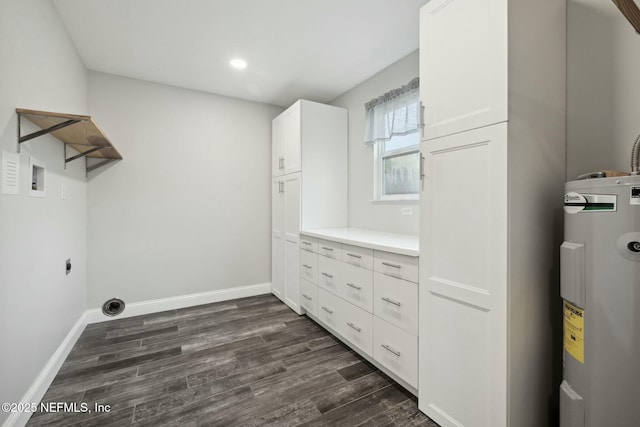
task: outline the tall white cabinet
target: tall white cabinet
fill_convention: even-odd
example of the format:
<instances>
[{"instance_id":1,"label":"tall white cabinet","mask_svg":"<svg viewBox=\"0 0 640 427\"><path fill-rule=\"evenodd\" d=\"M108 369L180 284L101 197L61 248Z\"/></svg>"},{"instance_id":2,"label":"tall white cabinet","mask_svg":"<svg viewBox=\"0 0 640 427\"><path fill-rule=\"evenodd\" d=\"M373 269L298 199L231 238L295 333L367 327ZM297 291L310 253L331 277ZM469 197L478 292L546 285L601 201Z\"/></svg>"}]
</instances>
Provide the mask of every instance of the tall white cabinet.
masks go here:
<instances>
[{"instance_id":1,"label":"tall white cabinet","mask_svg":"<svg viewBox=\"0 0 640 427\"><path fill-rule=\"evenodd\" d=\"M558 232L565 175L565 2L561 0L528 1L524 0L432 0L420 10L420 60L421 98L424 108L425 125L421 145L425 174L421 198L420 249L419 408L442 426L531 427L548 425L554 414L555 379L552 374L558 371L553 347L560 316L552 311L557 293L557 246L562 235Z\"/></svg>"},{"instance_id":2,"label":"tall white cabinet","mask_svg":"<svg viewBox=\"0 0 640 427\"><path fill-rule=\"evenodd\" d=\"M273 120L272 131L272 293L300 315L304 312L300 305L299 232L301 228L320 228L347 227L347 196L348 126L346 109L303 100L299 100Z\"/></svg>"}]
</instances>

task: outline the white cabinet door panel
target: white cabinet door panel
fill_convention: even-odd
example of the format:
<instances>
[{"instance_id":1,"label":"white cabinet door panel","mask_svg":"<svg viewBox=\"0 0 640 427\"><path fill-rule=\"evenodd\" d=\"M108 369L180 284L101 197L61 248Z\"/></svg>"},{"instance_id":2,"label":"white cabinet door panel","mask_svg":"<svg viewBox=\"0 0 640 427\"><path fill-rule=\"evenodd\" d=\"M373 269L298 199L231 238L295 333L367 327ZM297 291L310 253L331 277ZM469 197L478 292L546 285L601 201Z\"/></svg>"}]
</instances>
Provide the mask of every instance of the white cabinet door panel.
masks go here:
<instances>
[{"instance_id":1,"label":"white cabinet door panel","mask_svg":"<svg viewBox=\"0 0 640 427\"><path fill-rule=\"evenodd\" d=\"M340 328L343 310L342 306L344 303L340 298L331 293L319 287L318 292L318 319L328 328L338 333Z\"/></svg>"},{"instance_id":2,"label":"white cabinet door panel","mask_svg":"<svg viewBox=\"0 0 640 427\"><path fill-rule=\"evenodd\" d=\"M399 327L404 329L414 335L418 334L419 315L418 290L418 284L395 278L375 272L374 275L374 314L379 317Z\"/></svg>"},{"instance_id":3,"label":"white cabinet door panel","mask_svg":"<svg viewBox=\"0 0 640 427\"><path fill-rule=\"evenodd\" d=\"M413 387L418 387L418 340L416 336L405 331L375 316L374 317L374 359L378 362L382 364Z\"/></svg>"},{"instance_id":4,"label":"white cabinet door panel","mask_svg":"<svg viewBox=\"0 0 640 427\"><path fill-rule=\"evenodd\" d=\"M284 300L284 242L281 236L272 235L272 240L272 284L271 286L273 294L281 300Z\"/></svg>"},{"instance_id":5,"label":"white cabinet door panel","mask_svg":"<svg viewBox=\"0 0 640 427\"><path fill-rule=\"evenodd\" d=\"M300 315L302 312L300 306L300 251L298 243L284 239L284 287L285 295L284 302L296 312Z\"/></svg>"},{"instance_id":6,"label":"white cabinet door panel","mask_svg":"<svg viewBox=\"0 0 640 427\"><path fill-rule=\"evenodd\" d=\"M319 239L318 245L319 251L318 249L319 254L327 257L340 260L342 257L342 244L337 242L330 241L321 239Z\"/></svg>"},{"instance_id":7,"label":"white cabinet door panel","mask_svg":"<svg viewBox=\"0 0 640 427\"><path fill-rule=\"evenodd\" d=\"M300 102L295 104L285 112L285 126L284 130L285 134L284 153L284 174L288 174L301 171L301 107Z\"/></svg>"},{"instance_id":8,"label":"white cabinet door panel","mask_svg":"<svg viewBox=\"0 0 640 427\"><path fill-rule=\"evenodd\" d=\"M432 0L420 10L420 95L424 110L425 129L423 139L431 139L501 122L507 121L507 2L502 0Z\"/></svg>"},{"instance_id":9,"label":"white cabinet door panel","mask_svg":"<svg viewBox=\"0 0 640 427\"><path fill-rule=\"evenodd\" d=\"M374 253L374 270L383 274L418 283L419 274L418 257L412 257L404 255L381 251L376 250Z\"/></svg>"},{"instance_id":10,"label":"white cabinet door panel","mask_svg":"<svg viewBox=\"0 0 640 427\"><path fill-rule=\"evenodd\" d=\"M300 192L301 188L300 186L301 174L298 173L283 176L284 188L284 236L285 240L297 243L299 242L300 218L301 213L300 210Z\"/></svg>"},{"instance_id":11,"label":"white cabinet door panel","mask_svg":"<svg viewBox=\"0 0 640 427\"><path fill-rule=\"evenodd\" d=\"M272 234L276 234L282 237L284 233L284 193L282 192L283 188L283 181L282 177L272 178Z\"/></svg>"},{"instance_id":12,"label":"white cabinet door panel","mask_svg":"<svg viewBox=\"0 0 640 427\"><path fill-rule=\"evenodd\" d=\"M422 142L421 150L426 159L425 164L426 175L421 202L420 246L420 307L421 313L419 327L420 339L419 408L442 426L506 426L507 317L507 124L503 123L436 139Z\"/></svg>"},{"instance_id":13,"label":"white cabinet door panel","mask_svg":"<svg viewBox=\"0 0 640 427\"><path fill-rule=\"evenodd\" d=\"M338 289L339 295L347 301L369 312L373 312L373 271L344 263L342 265L342 274L339 279L339 287Z\"/></svg>"},{"instance_id":14,"label":"white cabinet door panel","mask_svg":"<svg viewBox=\"0 0 640 427\"><path fill-rule=\"evenodd\" d=\"M300 302L302 307L308 312L315 316L318 316L318 290L317 286L306 280L301 278L300 287L300 291L301 297Z\"/></svg>"},{"instance_id":15,"label":"white cabinet door panel","mask_svg":"<svg viewBox=\"0 0 640 427\"><path fill-rule=\"evenodd\" d=\"M339 318L342 321L338 328L338 332L353 345L369 356L373 356L373 317L371 313L361 309L343 300L342 303L342 312Z\"/></svg>"},{"instance_id":16,"label":"white cabinet door panel","mask_svg":"<svg viewBox=\"0 0 640 427\"><path fill-rule=\"evenodd\" d=\"M342 247L342 260L347 263L354 265L358 267L365 268L371 270L373 269L373 250L368 248L344 244Z\"/></svg>"},{"instance_id":17,"label":"white cabinet door panel","mask_svg":"<svg viewBox=\"0 0 640 427\"><path fill-rule=\"evenodd\" d=\"M276 117L272 123L272 177L281 176L284 170L284 140L285 136L284 133L284 117Z\"/></svg>"},{"instance_id":18,"label":"white cabinet door panel","mask_svg":"<svg viewBox=\"0 0 640 427\"><path fill-rule=\"evenodd\" d=\"M300 237L301 248L315 253L318 253L318 238L302 235Z\"/></svg>"},{"instance_id":19,"label":"white cabinet door panel","mask_svg":"<svg viewBox=\"0 0 640 427\"><path fill-rule=\"evenodd\" d=\"M307 280L312 283L317 284L318 282L318 254L301 248L300 257L300 271L301 277Z\"/></svg>"},{"instance_id":20,"label":"white cabinet door panel","mask_svg":"<svg viewBox=\"0 0 640 427\"><path fill-rule=\"evenodd\" d=\"M271 275L272 289L272 293L280 299L284 301L284 221L283 217L284 201L284 197L282 191L283 182L281 178L274 178L272 181L272 270Z\"/></svg>"},{"instance_id":21,"label":"white cabinet door panel","mask_svg":"<svg viewBox=\"0 0 640 427\"><path fill-rule=\"evenodd\" d=\"M318 285L323 288L339 296L339 289L343 272L342 264L340 261L325 257L319 255L318 260Z\"/></svg>"}]
</instances>

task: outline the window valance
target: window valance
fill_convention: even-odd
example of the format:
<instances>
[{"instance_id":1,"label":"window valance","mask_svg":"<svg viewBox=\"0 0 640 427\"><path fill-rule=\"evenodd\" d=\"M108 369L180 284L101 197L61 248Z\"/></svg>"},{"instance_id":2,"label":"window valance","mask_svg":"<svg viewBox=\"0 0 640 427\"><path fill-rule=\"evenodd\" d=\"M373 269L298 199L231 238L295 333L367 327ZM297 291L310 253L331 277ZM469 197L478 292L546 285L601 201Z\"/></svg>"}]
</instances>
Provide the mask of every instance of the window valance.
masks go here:
<instances>
[{"instance_id":1,"label":"window valance","mask_svg":"<svg viewBox=\"0 0 640 427\"><path fill-rule=\"evenodd\" d=\"M365 145L370 145L380 141L389 141L393 135L406 135L420 131L419 78L416 77L407 84L401 87L390 91L377 98L373 99L365 104L366 117L365 122Z\"/></svg>"}]
</instances>

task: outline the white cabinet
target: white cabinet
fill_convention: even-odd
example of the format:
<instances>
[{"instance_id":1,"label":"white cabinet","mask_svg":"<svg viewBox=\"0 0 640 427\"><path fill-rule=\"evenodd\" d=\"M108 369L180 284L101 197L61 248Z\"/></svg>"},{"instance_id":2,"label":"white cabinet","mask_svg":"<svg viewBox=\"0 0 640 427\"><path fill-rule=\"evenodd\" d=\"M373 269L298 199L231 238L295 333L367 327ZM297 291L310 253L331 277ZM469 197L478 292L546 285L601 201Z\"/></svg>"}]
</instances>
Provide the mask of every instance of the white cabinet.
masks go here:
<instances>
[{"instance_id":1,"label":"white cabinet","mask_svg":"<svg viewBox=\"0 0 640 427\"><path fill-rule=\"evenodd\" d=\"M426 158L425 166L429 173L422 196L430 202L421 205L421 281L420 306L422 315L420 323L420 409L440 424L446 426L455 425L447 419L454 419L462 426L491 426L504 425L506 413L505 390L497 390L495 385L506 384L506 243L507 224L506 123L421 143Z\"/></svg>"},{"instance_id":2,"label":"white cabinet","mask_svg":"<svg viewBox=\"0 0 640 427\"><path fill-rule=\"evenodd\" d=\"M301 265L300 252L301 243L306 249L317 251L317 239L312 238L300 241L300 227L341 227L347 224L347 110L301 99L273 120L272 138L272 292L300 315L305 311L301 304L300 281L301 267L307 279L314 279L316 272Z\"/></svg>"},{"instance_id":3,"label":"white cabinet","mask_svg":"<svg viewBox=\"0 0 640 427\"><path fill-rule=\"evenodd\" d=\"M565 170L565 44L566 6L564 1L528 2L509 0L431 0L420 11L420 79L425 125L421 146L425 173L420 200L420 235L419 408L442 426L535 427L548 424L551 416L548 398L556 393L552 373L560 368L560 360L555 360L553 319L559 316L551 311L556 304L551 289L557 288L553 272L557 270L557 212L561 212ZM544 21L544 37L538 25Z\"/></svg>"},{"instance_id":4,"label":"white cabinet","mask_svg":"<svg viewBox=\"0 0 640 427\"><path fill-rule=\"evenodd\" d=\"M319 237L316 247L312 237L303 234L300 240L309 242L308 247L315 247L317 252L301 248L301 283L303 295L302 304L309 315L348 345L417 395L418 381L418 326L419 322L418 297L418 284L407 280L418 276L418 257L389 252L395 249L380 243L390 238L390 234L359 230L358 234L363 237L363 241L349 239L349 245ZM353 235L353 229L332 229L331 233ZM386 247L385 251L376 250L371 247ZM315 266L318 274L313 274Z\"/></svg>"},{"instance_id":5,"label":"white cabinet","mask_svg":"<svg viewBox=\"0 0 640 427\"><path fill-rule=\"evenodd\" d=\"M375 272L374 275L374 306L373 311L376 316L405 330L414 335L418 336L419 313L418 284L399 279L383 274Z\"/></svg>"},{"instance_id":6,"label":"white cabinet","mask_svg":"<svg viewBox=\"0 0 640 427\"><path fill-rule=\"evenodd\" d=\"M318 282L318 258L317 254L310 250L301 247L300 258L300 274L302 278L307 280L312 283L317 284Z\"/></svg>"},{"instance_id":7,"label":"white cabinet","mask_svg":"<svg viewBox=\"0 0 640 427\"><path fill-rule=\"evenodd\" d=\"M432 0L420 11L420 96L424 111L424 139L431 139L508 120L507 118L507 0Z\"/></svg>"},{"instance_id":8,"label":"white cabinet","mask_svg":"<svg viewBox=\"0 0 640 427\"><path fill-rule=\"evenodd\" d=\"M418 337L375 316L373 318L375 334L373 336L373 340L374 358L413 387L418 387Z\"/></svg>"},{"instance_id":9,"label":"white cabinet","mask_svg":"<svg viewBox=\"0 0 640 427\"><path fill-rule=\"evenodd\" d=\"M284 203L283 180L275 177L272 181L272 271L272 293L281 299L284 299Z\"/></svg>"},{"instance_id":10,"label":"white cabinet","mask_svg":"<svg viewBox=\"0 0 640 427\"><path fill-rule=\"evenodd\" d=\"M300 305L299 280L299 241L300 207L300 173L279 177L272 178L272 293L290 306L294 311L301 313Z\"/></svg>"},{"instance_id":11,"label":"white cabinet","mask_svg":"<svg viewBox=\"0 0 640 427\"><path fill-rule=\"evenodd\" d=\"M319 316L318 309L318 287L314 284L302 278L301 279L300 284L301 302L301 306L309 313L315 316Z\"/></svg>"},{"instance_id":12,"label":"white cabinet","mask_svg":"<svg viewBox=\"0 0 640 427\"><path fill-rule=\"evenodd\" d=\"M272 176L287 174L301 171L301 102L297 102L279 116L273 120L272 127Z\"/></svg>"},{"instance_id":13,"label":"white cabinet","mask_svg":"<svg viewBox=\"0 0 640 427\"><path fill-rule=\"evenodd\" d=\"M283 222L284 236L285 240L297 245L299 242L300 218L301 214L300 204L301 198L301 173L297 173L286 175L282 178L283 184L284 203L283 218ZM280 219L275 220L280 222Z\"/></svg>"},{"instance_id":14,"label":"white cabinet","mask_svg":"<svg viewBox=\"0 0 640 427\"><path fill-rule=\"evenodd\" d=\"M272 123L272 177L277 177L283 175L284 169L284 145L285 141L284 134L285 120L284 116L277 116Z\"/></svg>"}]
</instances>

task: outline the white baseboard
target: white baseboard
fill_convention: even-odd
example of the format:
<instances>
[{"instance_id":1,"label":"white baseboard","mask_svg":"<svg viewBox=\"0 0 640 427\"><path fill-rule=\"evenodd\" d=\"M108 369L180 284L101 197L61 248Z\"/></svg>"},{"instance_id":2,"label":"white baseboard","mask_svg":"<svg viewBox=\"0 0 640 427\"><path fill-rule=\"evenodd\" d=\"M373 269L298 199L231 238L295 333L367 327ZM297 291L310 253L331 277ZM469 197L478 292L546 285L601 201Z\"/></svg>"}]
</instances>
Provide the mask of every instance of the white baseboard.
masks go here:
<instances>
[{"instance_id":1,"label":"white baseboard","mask_svg":"<svg viewBox=\"0 0 640 427\"><path fill-rule=\"evenodd\" d=\"M77 321L52 356L48 361L20 401L24 403L30 403L39 402L45 394L59 370L87 324L87 312L84 312ZM16 412L10 414L3 424L3 427L11 427L24 426L28 421L31 415L31 412Z\"/></svg>"},{"instance_id":2,"label":"white baseboard","mask_svg":"<svg viewBox=\"0 0 640 427\"><path fill-rule=\"evenodd\" d=\"M94 323L125 318L170 310L199 305L271 293L271 283L258 284L212 291L178 296L132 303L128 304L125 300L125 309L121 314L114 317L107 316L103 314L101 308L90 309L86 311L87 319L87 323Z\"/></svg>"}]
</instances>

